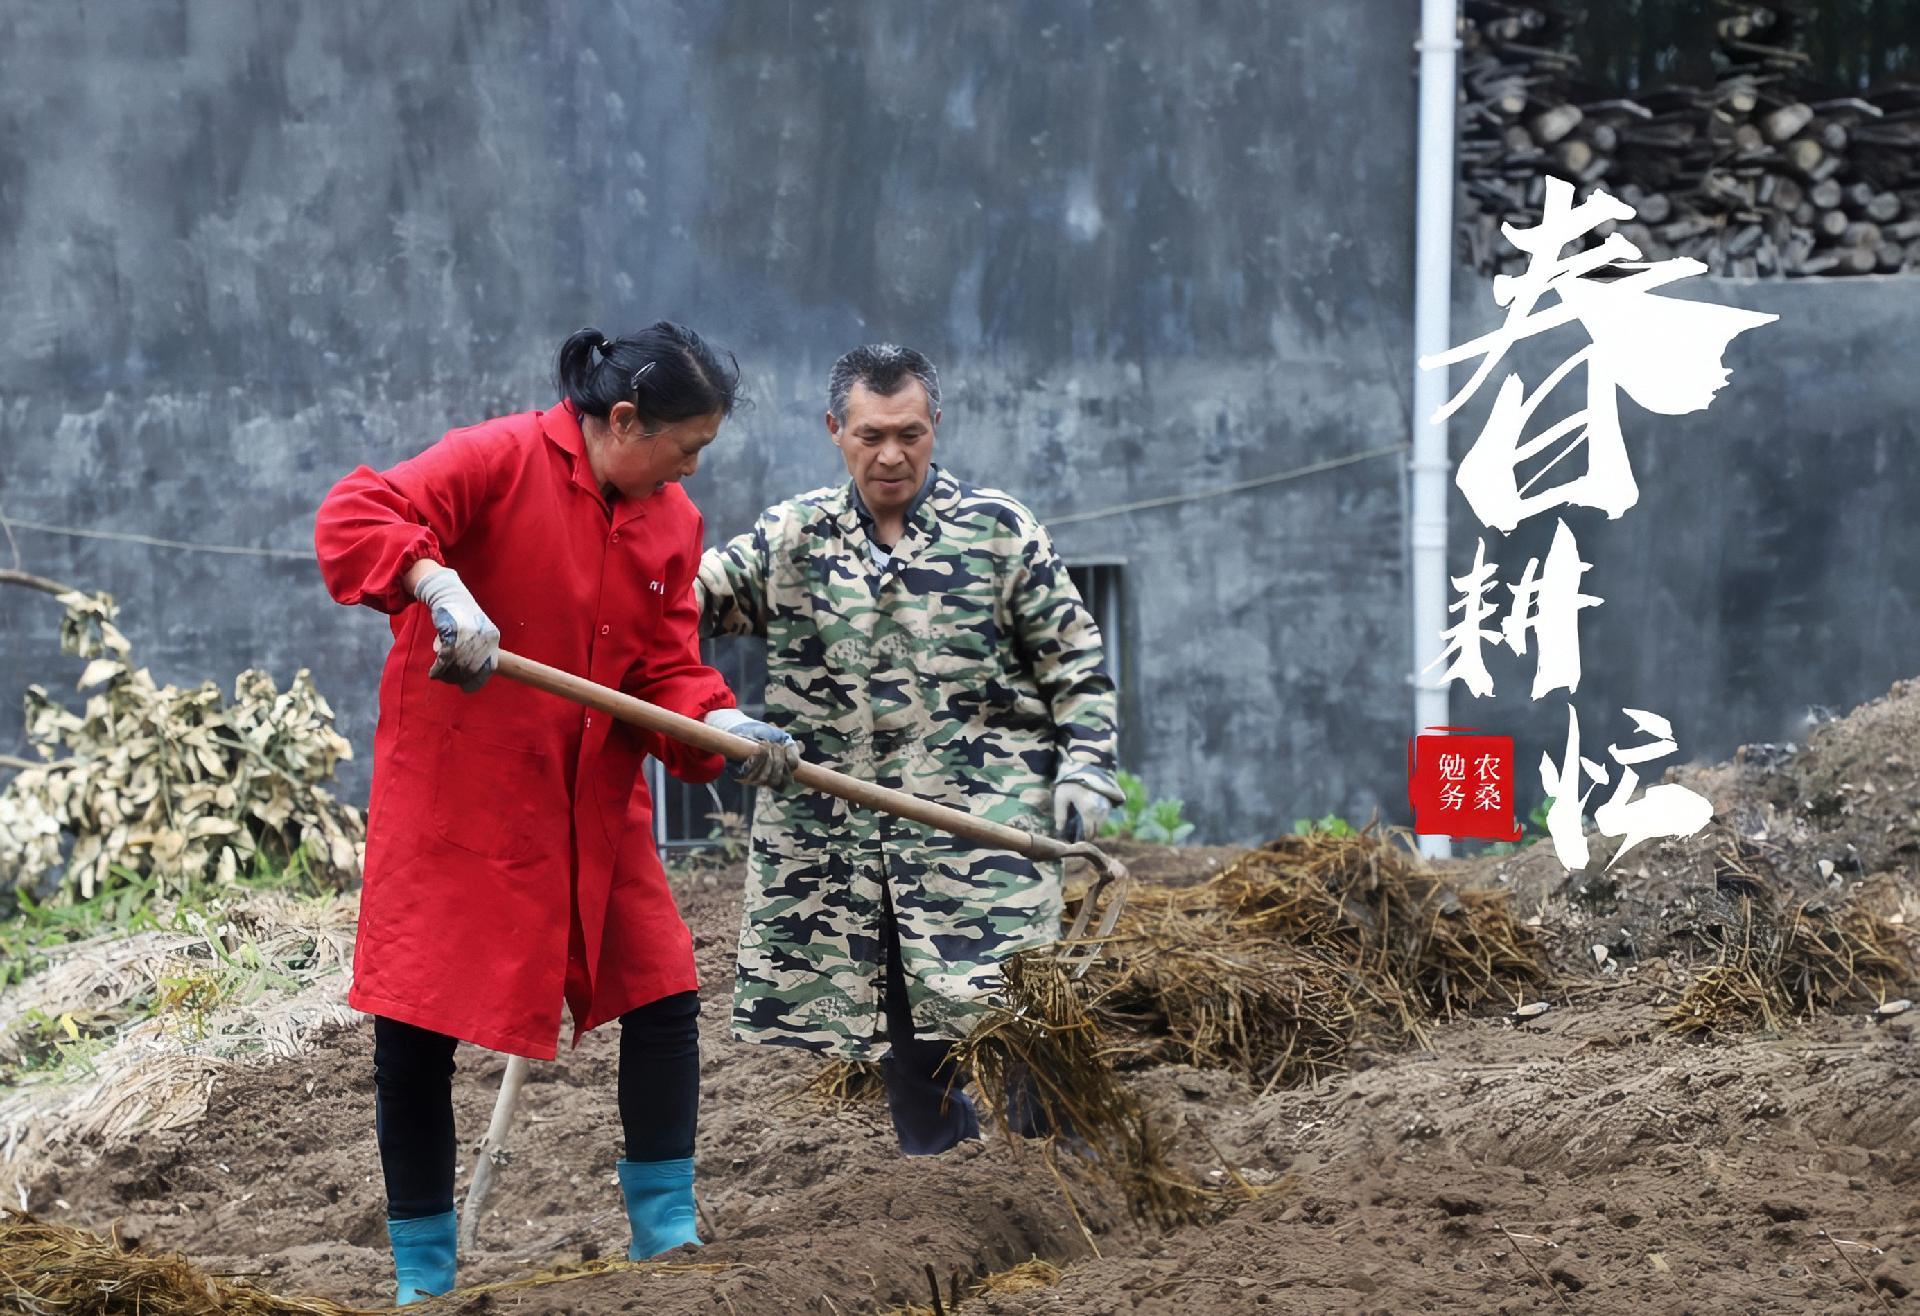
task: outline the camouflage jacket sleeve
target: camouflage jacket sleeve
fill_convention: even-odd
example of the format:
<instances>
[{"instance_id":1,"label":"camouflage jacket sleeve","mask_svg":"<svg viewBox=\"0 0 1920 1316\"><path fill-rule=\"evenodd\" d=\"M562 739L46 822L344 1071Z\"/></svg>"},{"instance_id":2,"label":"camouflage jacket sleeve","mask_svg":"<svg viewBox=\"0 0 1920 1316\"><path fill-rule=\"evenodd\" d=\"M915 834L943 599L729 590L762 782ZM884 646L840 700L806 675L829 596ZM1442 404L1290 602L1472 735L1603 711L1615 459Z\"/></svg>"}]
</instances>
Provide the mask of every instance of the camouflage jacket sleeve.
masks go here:
<instances>
[{"instance_id":1,"label":"camouflage jacket sleeve","mask_svg":"<svg viewBox=\"0 0 1920 1316\"><path fill-rule=\"evenodd\" d=\"M700 635L705 636L732 635L765 637L767 633L767 606L770 546L778 524L778 509L771 509L760 518L753 529L703 554L695 585L695 597L700 609Z\"/></svg>"},{"instance_id":2,"label":"camouflage jacket sleeve","mask_svg":"<svg viewBox=\"0 0 1920 1316\"><path fill-rule=\"evenodd\" d=\"M1042 525L1026 519L1022 560L1012 579L1011 609L1020 651L1051 711L1058 762L1057 777L1080 767L1094 767L1111 776L1117 769L1117 708L1113 682L1105 669L1102 636Z\"/></svg>"}]
</instances>

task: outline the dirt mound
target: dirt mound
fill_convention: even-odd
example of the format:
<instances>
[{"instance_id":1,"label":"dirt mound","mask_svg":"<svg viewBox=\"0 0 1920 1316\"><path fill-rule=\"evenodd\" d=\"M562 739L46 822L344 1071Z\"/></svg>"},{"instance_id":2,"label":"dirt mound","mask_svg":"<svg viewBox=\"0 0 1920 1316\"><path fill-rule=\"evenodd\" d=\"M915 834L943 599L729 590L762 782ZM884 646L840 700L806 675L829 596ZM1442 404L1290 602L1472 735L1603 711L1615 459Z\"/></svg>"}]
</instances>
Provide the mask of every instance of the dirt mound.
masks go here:
<instances>
[{"instance_id":1,"label":"dirt mound","mask_svg":"<svg viewBox=\"0 0 1920 1316\"><path fill-rule=\"evenodd\" d=\"M777 1101L805 1077L806 1059L734 1046L713 1048L702 1140L703 1194L715 1243L688 1257L720 1270L604 1274L514 1295L516 1310L568 1312L871 1312L926 1299L925 1264L953 1291L1037 1254L1063 1266L1058 1282L1026 1292L990 1291L960 1304L961 1313L1529 1311L1550 1305L1541 1284L1627 1312L1879 1311L1842 1257L1892 1291L1920 1279L1920 1063L1909 1029L1831 1018L1805 1037L1714 1049L1677 1041L1658 1028L1662 989L1637 986L1592 997L1523 1026L1473 1019L1442 1029L1432 1050L1371 1056L1357 1073L1316 1087L1267 1093L1223 1072L1166 1067L1141 1076L1139 1089L1174 1138L1176 1159L1204 1180L1239 1174L1271 1191L1220 1222L1164 1234L1133 1229L1115 1211L1093 1219L1095 1259L1038 1157L996 1143L925 1162L895 1156L881 1114ZM40 1185L37 1210L190 1252L215 1271L244 1272L269 1287L374 1303L387 1285L363 1038L343 1031L312 1062L223 1091L197 1136L161 1135ZM593 1042L562 1063L537 1069L524 1127L477 1258L463 1260L463 1282L508 1279L553 1262L616 1254L624 1231L610 1174L611 1050ZM459 1086L463 1128L478 1127L499 1066L466 1065Z\"/></svg>"},{"instance_id":2,"label":"dirt mound","mask_svg":"<svg viewBox=\"0 0 1920 1316\"><path fill-rule=\"evenodd\" d=\"M1725 928L1738 927L1751 880L1764 884L1769 898L1781 905L1817 898L1837 904L1858 897L1900 926L1920 924L1920 680L1897 682L1886 695L1813 729L1807 744L1746 744L1725 764L1672 770L1665 776L1705 795L1714 807L1713 821L1693 838L1644 844L1613 865L1616 842L1595 836L1589 868L1569 875L1545 839L1517 853L1462 861L1456 880L1511 889L1522 913L1540 919L1552 938L1555 962L1567 974L1593 970L1593 947L1602 946L1615 964L1657 958L1688 964L1716 954Z\"/></svg>"},{"instance_id":3,"label":"dirt mound","mask_svg":"<svg viewBox=\"0 0 1920 1316\"><path fill-rule=\"evenodd\" d=\"M1271 1093L1231 1073L1169 1064L1128 1076L1185 1176L1222 1186L1238 1178L1266 1191L1222 1221L1164 1233L1144 1226L1062 1157L1063 1182L1033 1148L996 1139L928 1161L898 1157L880 1105L829 1106L800 1094L820 1065L803 1054L725 1042L723 998L739 906L735 872L675 875L708 986L699 1159L709 1247L667 1260L714 1268L601 1273L542 1288L448 1300L454 1311L849 1313L928 1305L928 1264L958 1313L1524 1311L1556 1306L1543 1282L1577 1304L1599 1296L1619 1311L1879 1312L1862 1283L1920 1287L1920 1064L1909 1019L1826 1018L1798 1037L1708 1047L1679 1041L1660 1025L1683 980L1651 964L1625 979L1574 989L1538 1020L1464 1019L1434 1028L1427 1049L1361 1050L1350 1073ZM96 1160L70 1149L35 1182L28 1205L49 1220L121 1233L274 1289L375 1305L389 1292L365 1029L333 1031L311 1055L223 1080L201 1125L110 1147ZM598 1033L556 1063L536 1065L477 1255L462 1259L462 1283L506 1280L622 1253L626 1234L611 1166L619 1151L612 1085L615 1038ZM463 1134L479 1134L499 1079L500 1059L463 1048L455 1095ZM1060 1268L1028 1267L1006 1288L978 1282L1038 1257Z\"/></svg>"},{"instance_id":4,"label":"dirt mound","mask_svg":"<svg viewBox=\"0 0 1920 1316\"><path fill-rule=\"evenodd\" d=\"M1222 1074L1160 1070L1151 1086L1191 1130L1188 1154L1216 1145L1232 1163L1279 1175L1280 1188L1214 1226L1147 1240L1130 1255L1073 1264L1045 1294L997 1298L980 1312L1087 1316L1115 1312L1513 1312L1555 1310L1548 1284L1579 1309L1637 1312L1879 1312L1861 1277L1890 1298L1920 1284L1920 1063L1909 1035L1878 1030L1862 1019L1826 1020L1809 1038L1708 1049L1667 1037L1658 1025L1661 991L1639 987L1603 994L1520 1027L1483 1019L1444 1029L1431 1052L1395 1054L1336 1083L1263 1095Z\"/></svg>"},{"instance_id":5,"label":"dirt mound","mask_svg":"<svg viewBox=\"0 0 1920 1316\"><path fill-rule=\"evenodd\" d=\"M1846 853L1844 868L1860 875L1899 870L1911 876L1920 862L1920 680L1898 682L1888 694L1814 730L1807 748L1767 777L1768 800L1779 814L1799 810L1804 831L1793 839L1812 848Z\"/></svg>"}]
</instances>

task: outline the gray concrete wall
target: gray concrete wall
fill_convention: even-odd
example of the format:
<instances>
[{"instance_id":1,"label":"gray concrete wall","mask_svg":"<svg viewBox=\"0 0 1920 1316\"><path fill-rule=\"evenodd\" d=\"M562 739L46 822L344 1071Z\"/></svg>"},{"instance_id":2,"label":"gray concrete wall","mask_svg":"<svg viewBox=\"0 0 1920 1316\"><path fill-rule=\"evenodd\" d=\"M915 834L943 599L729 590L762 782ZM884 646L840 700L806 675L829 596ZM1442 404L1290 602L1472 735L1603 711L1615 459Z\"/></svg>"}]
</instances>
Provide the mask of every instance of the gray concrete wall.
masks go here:
<instances>
[{"instance_id":1,"label":"gray concrete wall","mask_svg":"<svg viewBox=\"0 0 1920 1316\"><path fill-rule=\"evenodd\" d=\"M1408 306L1412 0L1337 7L1315 3L910 5L241 5L199 4L0 8L0 255L8 272L0 331L0 511L34 521L304 552L314 504L355 462L391 463L458 423L546 402L549 355L567 330L681 317L739 351L759 407L730 426L692 490L720 534L742 529L761 505L834 476L818 416L831 357L862 339L916 342L945 365L949 398L940 454L956 470L1060 514L1207 487L1394 441ZM1394 790L1403 652L1398 470L1385 460L1268 492L1062 527L1064 551L1127 560L1130 755L1160 789L1185 795L1210 835L1255 835L1297 806L1363 809ZM181 553L18 530L27 567L115 592L141 656L170 681L311 665L357 747L369 745L382 620L332 606L306 561ZM51 605L12 590L0 595L1 745L17 742L13 689L72 671L47 657Z\"/></svg>"},{"instance_id":2,"label":"gray concrete wall","mask_svg":"<svg viewBox=\"0 0 1920 1316\"><path fill-rule=\"evenodd\" d=\"M1724 359L1732 380L1706 411L1679 417L1652 415L1623 400L1620 415L1641 499L1617 521L1585 508L1564 514L1589 564L1582 589L1606 602L1581 614L1582 681L1575 696L1585 753L1604 762L1608 743L1639 743L1623 707L1643 708L1671 718L1679 753L1640 772L1644 780L1682 762L1724 760L1743 742L1805 742L1809 709L1841 712L1920 672L1920 376L1912 364L1920 330L1920 284L1909 277L1783 283L1691 279L1666 293L1779 315L1778 321L1740 335ZM1523 801L1540 799L1536 767L1542 749L1561 759L1567 726L1565 692L1530 699L1535 661L1500 650L1490 664L1496 697L1476 700L1456 687L1452 719L1518 737ZM1452 505L1450 569L1465 575L1480 533L1504 583L1516 581L1529 556L1544 559L1557 518L1534 516L1508 539L1481 526L1456 490ZM1512 365L1534 384L1588 340L1577 325L1520 345ZM1504 318L1485 283L1464 278L1456 302L1456 342L1484 333ZM1479 434L1491 383L1452 432L1456 459Z\"/></svg>"},{"instance_id":3,"label":"gray concrete wall","mask_svg":"<svg viewBox=\"0 0 1920 1316\"><path fill-rule=\"evenodd\" d=\"M1397 443L1406 433L1411 267L1414 0L868 5L225 3L47 5L0 2L0 512L32 521L306 553L313 507L339 473L404 457L455 424L548 402L550 353L568 330L680 317L739 352L758 407L729 425L691 489L717 535L738 532L764 504L836 475L819 417L826 366L847 345L883 337L919 344L944 365L948 395L941 459L1060 518L1210 488ZM1730 745L1803 700L1839 701L1883 687L1915 647L1913 608L1888 597L1919 541L1892 488L1868 487L1885 525L1813 500L1794 470L1912 480L1911 374L1873 350L1914 325L1908 298L1851 285L1795 289L1770 370L1750 369L1684 442L1664 421L1657 468L1625 536L1582 535L1583 548L1668 585L1645 645L1592 638L1593 696L1622 702L1630 673L1698 672L1652 705L1675 716L1685 748ZM1402 812L1408 657L1401 463L1384 457L1259 491L1059 524L1069 558L1125 560L1128 757L1160 792L1185 796L1205 838L1256 838L1308 813ZM357 747L370 746L383 619L334 607L305 559L189 553L17 530L27 568L115 592L140 655L167 681L312 667ZM17 687L77 674L50 654L51 604L0 590L0 750L18 745ZM1784 569L1856 582L1842 595L1775 586ZM1626 617L1630 592L1601 578L1605 623ZM1808 651L1805 677L1775 649ZM1852 329L1857 297L1880 309Z\"/></svg>"}]
</instances>

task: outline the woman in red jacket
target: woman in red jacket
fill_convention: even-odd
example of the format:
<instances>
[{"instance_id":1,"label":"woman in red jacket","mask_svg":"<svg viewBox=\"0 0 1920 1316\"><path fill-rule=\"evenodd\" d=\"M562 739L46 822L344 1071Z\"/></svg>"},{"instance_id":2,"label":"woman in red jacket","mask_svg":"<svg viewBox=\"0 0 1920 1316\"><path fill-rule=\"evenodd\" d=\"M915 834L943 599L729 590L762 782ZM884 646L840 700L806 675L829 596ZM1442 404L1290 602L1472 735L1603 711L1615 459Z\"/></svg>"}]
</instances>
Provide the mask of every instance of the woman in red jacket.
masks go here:
<instances>
[{"instance_id":1,"label":"woman in red jacket","mask_svg":"<svg viewBox=\"0 0 1920 1316\"><path fill-rule=\"evenodd\" d=\"M554 1057L563 998L579 1035L615 1017L622 1021L618 1091L626 1154L618 1166L638 1259L695 1242L692 1160L698 1092L697 987L689 932L677 912L652 841L651 804L638 772L650 749L690 781L717 777L721 759L675 748L554 696L490 676L500 646L767 744L739 773L752 784L783 787L798 753L786 733L744 717L720 675L700 661L692 584L701 552L702 519L677 482L692 473L737 399L737 368L690 330L664 321L618 341L582 329L559 350L560 404L452 431L427 451L382 473L361 467L333 488L318 512L315 546L332 597L392 614L393 645L382 674L365 872L350 1004L375 1016L376 1123L401 1303L451 1288L454 1266L452 1063L457 1039L537 1059Z\"/></svg>"}]
</instances>

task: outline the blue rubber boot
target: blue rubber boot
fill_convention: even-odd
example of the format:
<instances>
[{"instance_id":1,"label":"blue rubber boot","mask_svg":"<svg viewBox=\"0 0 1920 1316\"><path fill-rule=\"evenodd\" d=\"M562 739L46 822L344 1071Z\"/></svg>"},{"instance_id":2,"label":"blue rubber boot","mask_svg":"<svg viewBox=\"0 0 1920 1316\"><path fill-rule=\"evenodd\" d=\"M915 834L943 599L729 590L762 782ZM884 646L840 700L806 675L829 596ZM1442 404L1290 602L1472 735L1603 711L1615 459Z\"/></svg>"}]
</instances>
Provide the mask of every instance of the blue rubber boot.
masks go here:
<instances>
[{"instance_id":1,"label":"blue rubber boot","mask_svg":"<svg viewBox=\"0 0 1920 1316\"><path fill-rule=\"evenodd\" d=\"M455 1281L457 1234L456 1212L450 1210L437 1216L407 1219L389 1219L387 1224L395 1262L396 1280L396 1306L404 1306L451 1291Z\"/></svg>"},{"instance_id":2,"label":"blue rubber boot","mask_svg":"<svg viewBox=\"0 0 1920 1316\"><path fill-rule=\"evenodd\" d=\"M692 1158L649 1162L617 1161L617 1171L632 1232L629 1260L645 1260L687 1243L699 1245L693 1189L694 1165Z\"/></svg>"}]
</instances>

